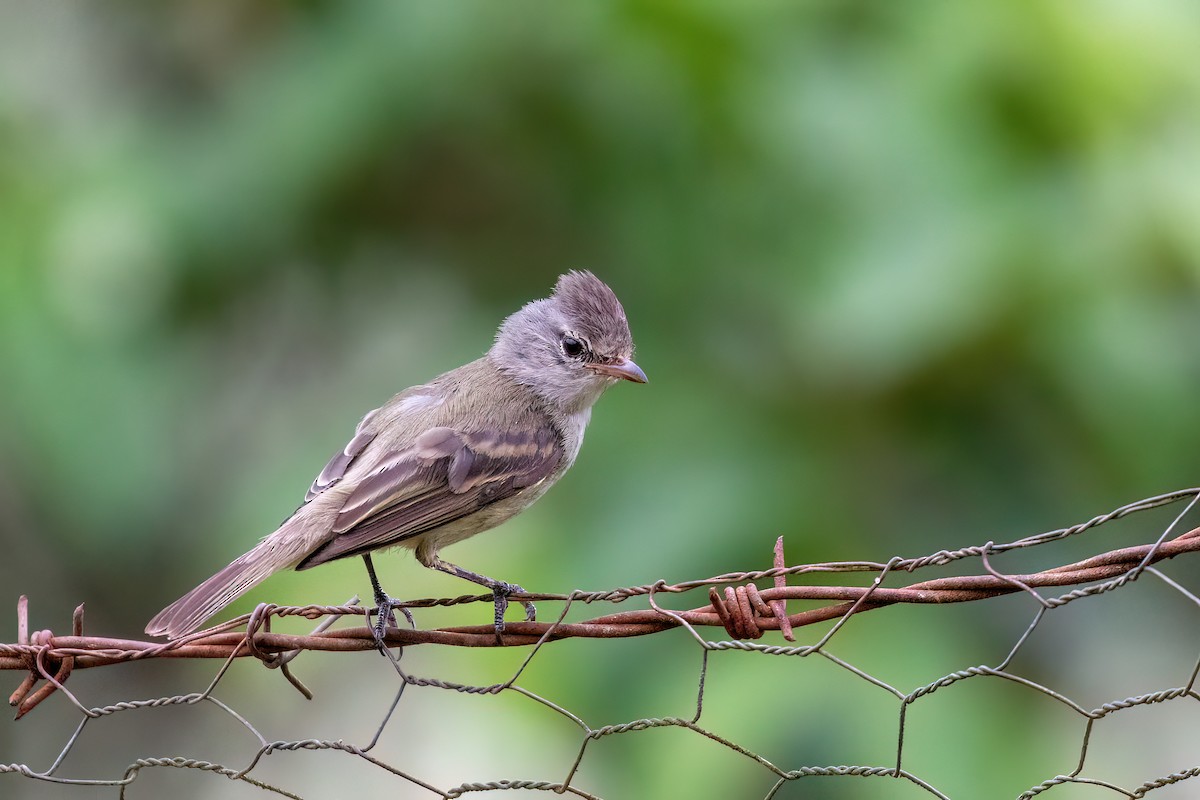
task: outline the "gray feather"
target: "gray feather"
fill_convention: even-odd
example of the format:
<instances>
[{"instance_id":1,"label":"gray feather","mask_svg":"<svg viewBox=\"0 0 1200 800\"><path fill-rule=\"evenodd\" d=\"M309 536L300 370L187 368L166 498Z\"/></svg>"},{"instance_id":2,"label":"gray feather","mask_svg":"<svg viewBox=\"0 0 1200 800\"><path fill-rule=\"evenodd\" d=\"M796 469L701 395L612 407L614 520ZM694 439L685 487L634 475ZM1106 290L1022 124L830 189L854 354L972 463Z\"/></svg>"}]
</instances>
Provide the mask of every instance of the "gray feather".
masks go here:
<instances>
[{"instance_id":1,"label":"gray feather","mask_svg":"<svg viewBox=\"0 0 1200 800\"><path fill-rule=\"evenodd\" d=\"M165 635L170 638L177 638L198 629L205 621L275 572L295 565L303 555L300 549L302 537L289 537L286 528L294 517L277 531L263 540L254 548L235 560L158 614L145 628L149 635Z\"/></svg>"},{"instance_id":2,"label":"gray feather","mask_svg":"<svg viewBox=\"0 0 1200 800\"><path fill-rule=\"evenodd\" d=\"M361 481L342 508L332 529L337 535L304 558L296 568L304 569L332 560L392 546L454 520L464 518L544 480L559 469L564 453L556 431L548 422L542 427L506 432L489 431L465 433L454 437L459 447L438 459L424 459L415 452L397 455L388 461L389 466Z\"/></svg>"}]
</instances>

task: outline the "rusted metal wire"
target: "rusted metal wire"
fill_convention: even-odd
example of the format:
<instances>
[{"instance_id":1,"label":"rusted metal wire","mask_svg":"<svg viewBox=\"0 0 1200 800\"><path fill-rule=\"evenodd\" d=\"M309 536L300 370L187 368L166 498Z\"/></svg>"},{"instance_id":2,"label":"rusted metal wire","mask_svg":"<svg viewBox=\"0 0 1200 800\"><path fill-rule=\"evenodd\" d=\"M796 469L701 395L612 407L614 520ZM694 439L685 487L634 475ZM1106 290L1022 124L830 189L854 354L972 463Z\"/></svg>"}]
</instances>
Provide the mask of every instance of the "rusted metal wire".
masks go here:
<instances>
[{"instance_id":1,"label":"rusted metal wire","mask_svg":"<svg viewBox=\"0 0 1200 800\"><path fill-rule=\"evenodd\" d=\"M529 645L544 639L641 637L681 625L721 627L734 639L758 639L766 631L802 627L856 613L900 603L962 603L1046 587L1067 587L1119 577L1136 567L1200 550L1200 527L1166 542L1119 549L1031 575L1002 576L996 573L935 579L892 589L880 587L815 587L811 585L778 585L781 578L801 572L861 571L863 563L826 564L774 569L775 588L759 590L754 583L709 590L709 605L667 614L656 609L634 610L576 622L510 622L498 643L491 624L414 630L390 627L385 640L390 645L438 644L479 648ZM365 615L368 609L357 606L274 606L266 602L249 614L169 643L83 635L83 605L76 609L71 636L57 636L45 629L13 644L0 644L0 669L19 669L29 673L9 700L23 717L75 670L149 658L222 658L255 656L269 667L284 666L280 656L306 650L354 651L375 649L372 634L365 625L301 634L270 632L270 616L303 616L311 618ZM697 584L660 583L606 593L608 602L648 593L679 593ZM799 600L837 601L787 616L776 611L776 604ZM491 595L469 595L450 600L417 600L403 606L417 608L465 602L491 602ZM526 594L528 600L595 602L596 593L577 592L568 595ZM23 595L18 604L18 630L28 630L29 603ZM745 572L697 583L719 583L769 574ZM919 559L904 559L891 565L894 571L910 569ZM251 633L231 629L251 623ZM38 679L48 681L31 692Z\"/></svg>"},{"instance_id":2,"label":"rusted metal wire","mask_svg":"<svg viewBox=\"0 0 1200 800\"><path fill-rule=\"evenodd\" d=\"M906 708L918 699L960 681L981 676L1001 677L1046 694L1085 718L1088 726L1076 771L1049 779L1020 796L1028 799L1060 783L1104 783L1082 776L1092 722L1130 707L1181 699L1200 700L1195 687L1200 661L1186 685L1087 708L1046 687L1008 671L1009 662L1045 614L1070 602L1116 590L1148 572L1200 606L1200 599L1154 568L1157 563L1200 550L1200 528L1169 538L1175 526L1200 498L1200 489L1189 489L1139 501L1077 525L1002 544L991 543L914 558L896 557L885 562L838 562L785 566L782 536L777 540L771 569L730 573L699 580L564 594L524 594L513 598L562 602L562 613L552 621L509 623L498 642L492 625L416 629L388 628L386 640L400 654L417 643L463 647L529 647L530 653L511 680L489 687L470 687L406 674L392 650L386 651L400 679L398 693L371 743L365 747L315 740L270 743L260 736L261 748L249 766L241 771L194 759L144 759L130 766L122 780L97 783L125 787L143 769L163 766L209 770L290 796L296 796L248 777L257 760L273 752L300 749L336 749L364 759L431 793L448 798L471 792L523 788L594 797L572 783L589 741L626 731L664 726L686 728L766 767L777 779L768 799L786 782L816 775L905 778L937 798L945 795L902 767ZM19 718L59 691L84 714L76 737L88 720L145 706L215 703L252 731L251 723L210 695L234 658L253 657L282 673L302 694L312 696L287 667L303 651L375 651L376 644L369 628L357 619L369 613L354 600L345 605L288 607L262 604L253 613L168 643L84 635L82 605L74 612L71 635L57 636L47 629L30 633L28 600L23 596L17 604L17 642L0 645L0 668L27 673L10 698ZM900 733L894 766L810 766L788 771L699 726L708 652L733 648L786 656L820 655L892 694L900 704ZM496 781L440 790L367 755L410 684L482 694L516 691L572 720L586 735L574 765L564 781ZM656 718L593 729L565 708L515 685L516 680L538 651L553 641L570 638L618 638L648 635L684 627L704 649L694 718ZM1027 593L1039 604L1035 618L1003 663L959 670L906 693L831 654L825 646L856 615L897 604L929 605L973 602L1015 593ZM85 707L65 686L72 671L154 658L213 658L225 661L209 689L201 693L94 708ZM992 566L995 555L1063 540L1123 516L1186 500L1188 505L1154 542L1112 550L1079 561L1028 574L1006 574ZM973 558L980 560L982 572L887 586L902 574ZM646 595L650 607L568 622L568 612L582 604L617 603ZM835 620L814 645L788 646L755 643L769 631L780 631L786 642L795 643L794 630ZM397 604L406 610L493 601L490 594L416 600ZM271 619L290 616L322 621L309 635L272 632ZM684 610L665 608L662 598L707 587L709 604ZM1200 774L1200 769L1190 767L1147 782L1136 791L1116 790L1132 797ZM862 575L866 585L809 585L805 579L833 574ZM0 773L17 772L36 779L75 783L19 765L0 764ZM710 642L699 630L722 627L730 640ZM1043 597L1045 589L1074 587L1061 596ZM788 603L818 604L788 613ZM344 627L331 628L339 620L351 622ZM73 736L56 765L73 745Z\"/></svg>"},{"instance_id":3,"label":"rusted metal wire","mask_svg":"<svg viewBox=\"0 0 1200 800\"><path fill-rule=\"evenodd\" d=\"M669 615L653 609L622 612L575 622L511 622L498 643L491 625L449 627L428 630L388 628L386 639L390 647L426 644L471 647L527 646L543 639L555 640L575 637L618 638L647 635L686 624L695 627L723 627L733 639L758 639L767 630L780 630L785 624L794 629L844 617L858 603L855 614L895 604L937 604L969 602L1039 588L1074 586L1116 578L1141 564L1151 564L1200 549L1199 527L1166 542L1118 549L1067 565L1025 575L984 574L941 578L894 588L881 587L792 585L759 590L753 583L709 589L710 604ZM262 623L274 616L329 617L362 616L369 610L359 606L278 606L264 604L253 612L213 628L168 643L82 635L82 605L77 612L78 625L70 636L54 636L48 629L33 634L28 641L0 645L0 669L27 671L45 678L32 665L35 658L68 676L71 669L84 669L149 658L222 658L255 656L271 667L279 654L297 651L359 651L376 649L372 633L365 625L335 629L307 635L275 633ZM776 579L802 572L860 572L863 562L825 564L723 576L689 584L653 584L608 592L604 599L613 601L648 593L679 593L699 584L768 576ZM491 602L491 595L473 595L444 600L425 599L403 604L411 609L471 602ZM539 601L596 602L596 593L576 592L567 595L527 593L519 597ZM774 610L774 604L788 601L836 601L783 617ZM19 625L27 625L28 606L24 596L18 606ZM891 570L907 570L917 559L896 561ZM255 621L253 634L233 629ZM887 564L872 564L881 571Z\"/></svg>"}]
</instances>

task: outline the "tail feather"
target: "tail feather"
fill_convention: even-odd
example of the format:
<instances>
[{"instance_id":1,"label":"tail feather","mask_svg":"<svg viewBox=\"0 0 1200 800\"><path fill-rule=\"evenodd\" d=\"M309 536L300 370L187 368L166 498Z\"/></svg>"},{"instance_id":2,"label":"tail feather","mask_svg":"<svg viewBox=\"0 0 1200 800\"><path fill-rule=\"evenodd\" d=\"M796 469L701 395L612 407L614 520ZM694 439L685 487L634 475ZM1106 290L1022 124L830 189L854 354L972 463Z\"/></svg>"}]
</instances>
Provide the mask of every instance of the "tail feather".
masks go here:
<instances>
[{"instance_id":1,"label":"tail feather","mask_svg":"<svg viewBox=\"0 0 1200 800\"><path fill-rule=\"evenodd\" d=\"M146 626L146 634L175 639L197 630L206 621L275 572L295 565L304 554L294 547L280 546L280 542L287 539L278 535L282 530L263 539L255 548L235 560L159 613Z\"/></svg>"}]
</instances>

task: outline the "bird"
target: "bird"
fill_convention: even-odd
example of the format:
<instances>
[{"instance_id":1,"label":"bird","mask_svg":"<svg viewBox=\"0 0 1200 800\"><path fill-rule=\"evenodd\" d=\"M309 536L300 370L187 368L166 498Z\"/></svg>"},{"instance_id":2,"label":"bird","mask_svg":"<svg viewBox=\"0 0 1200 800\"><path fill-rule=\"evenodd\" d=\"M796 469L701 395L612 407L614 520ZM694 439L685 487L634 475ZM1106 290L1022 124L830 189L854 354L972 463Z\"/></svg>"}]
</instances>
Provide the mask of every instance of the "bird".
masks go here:
<instances>
[{"instance_id":1,"label":"bird","mask_svg":"<svg viewBox=\"0 0 1200 800\"><path fill-rule=\"evenodd\" d=\"M559 277L550 297L531 301L503 321L487 354L422 384L405 389L362 418L349 442L318 473L297 510L258 544L160 612L146 626L146 634L176 639L195 631L248 590L282 569L304 570L342 558L362 556L376 602L375 642L381 650L394 602L379 584L371 553L396 546L411 549L420 564L486 587L493 592L496 636L502 635L508 596L525 592L521 587L468 570L439 558L441 549L505 522L538 500L575 463L594 404L607 389L621 381L647 383L646 373L632 360L634 346L625 311L613 291L588 270L571 270ZM522 601L529 621L536 619L532 602Z\"/></svg>"}]
</instances>

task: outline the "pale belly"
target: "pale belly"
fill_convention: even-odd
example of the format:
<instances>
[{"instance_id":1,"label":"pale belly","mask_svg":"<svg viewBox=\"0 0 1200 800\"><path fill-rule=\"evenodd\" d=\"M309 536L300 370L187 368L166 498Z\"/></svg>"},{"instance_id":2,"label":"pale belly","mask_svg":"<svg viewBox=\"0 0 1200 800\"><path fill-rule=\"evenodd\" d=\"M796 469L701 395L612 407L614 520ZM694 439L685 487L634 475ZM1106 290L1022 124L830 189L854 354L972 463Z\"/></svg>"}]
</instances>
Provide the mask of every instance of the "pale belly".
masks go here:
<instances>
[{"instance_id":1,"label":"pale belly","mask_svg":"<svg viewBox=\"0 0 1200 800\"><path fill-rule=\"evenodd\" d=\"M398 543L402 547L416 550L416 558L422 563L427 563L443 548L500 525L526 508L543 495L558 477L552 476L513 496L489 505L472 514Z\"/></svg>"}]
</instances>

